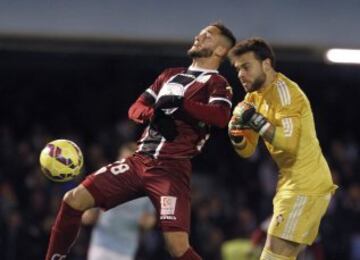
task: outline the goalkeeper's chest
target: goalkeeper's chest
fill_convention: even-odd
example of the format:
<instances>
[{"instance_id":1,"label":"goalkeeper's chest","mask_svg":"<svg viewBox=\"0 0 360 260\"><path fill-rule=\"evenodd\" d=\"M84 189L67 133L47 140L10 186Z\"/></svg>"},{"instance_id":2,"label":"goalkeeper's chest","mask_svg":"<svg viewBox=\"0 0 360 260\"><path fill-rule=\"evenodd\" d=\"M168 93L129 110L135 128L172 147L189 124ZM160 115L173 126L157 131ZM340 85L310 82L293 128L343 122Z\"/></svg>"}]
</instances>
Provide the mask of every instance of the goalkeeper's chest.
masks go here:
<instances>
[{"instance_id":1,"label":"goalkeeper's chest","mask_svg":"<svg viewBox=\"0 0 360 260\"><path fill-rule=\"evenodd\" d=\"M271 100L262 99L260 100L256 100L259 102L255 102L255 105L257 109L257 111L267 118L269 121L275 124L280 120L281 116L281 107L276 103L271 101Z\"/></svg>"}]
</instances>

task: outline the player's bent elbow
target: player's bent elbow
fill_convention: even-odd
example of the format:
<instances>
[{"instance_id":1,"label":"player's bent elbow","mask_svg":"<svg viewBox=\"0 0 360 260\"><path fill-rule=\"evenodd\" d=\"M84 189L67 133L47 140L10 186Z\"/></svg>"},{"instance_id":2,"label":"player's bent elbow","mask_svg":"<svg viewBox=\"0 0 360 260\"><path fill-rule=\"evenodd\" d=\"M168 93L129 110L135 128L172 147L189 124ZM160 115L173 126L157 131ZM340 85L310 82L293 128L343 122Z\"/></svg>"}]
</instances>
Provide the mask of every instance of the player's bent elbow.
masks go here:
<instances>
[{"instance_id":1,"label":"player's bent elbow","mask_svg":"<svg viewBox=\"0 0 360 260\"><path fill-rule=\"evenodd\" d=\"M230 110L227 109L223 107L219 107L218 111L217 112L212 114L211 118L212 124L213 125L220 128L226 128L228 125L231 115Z\"/></svg>"},{"instance_id":2,"label":"player's bent elbow","mask_svg":"<svg viewBox=\"0 0 360 260\"><path fill-rule=\"evenodd\" d=\"M277 135L277 133L275 133L275 137L272 142L273 147L284 152L290 155L291 156L296 156L299 142L294 138L289 138L282 135Z\"/></svg>"},{"instance_id":3,"label":"player's bent elbow","mask_svg":"<svg viewBox=\"0 0 360 260\"><path fill-rule=\"evenodd\" d=\"M220 128L224 128L227 127L228 123L228 120L224 120L220 121L215 125Z\"/></svg>"},{"instance_id":4,"label":"player's bent elbow","mask_svg":"<svg viewBox=\"0 0 360 260\"><path fill-rule=\"evenodd\" d=\"M220 111L222 112L218 114L214 114L209 123L214 126L221 128L226 128L230 119L230 115L228 115L226 111Z\"/></svg>"},{"instance_id":5,"label":"player's bent elbow","mask_svg":"<svg viewBox=\"0 0 360 260\"><path fill-rule=\"evenodd\" d=\"M297 153L297 147L298 147L296 142L292 142L290 140L284 148L284 151L288 153L290 156L295 158Z\"/></svg>"},{"instance_id":6,"label":"player's bent elbow","mask_svg":"<svg viewBox=\"0 0 360 260\"><path fill-rule=\"evenodd\" d=\"M298 147L295 142L288 141L281 145L277 146L278 149L284 151L282 152L286 153L289 158L295 160L297 153Z\"/></svg>"}]
</instances>

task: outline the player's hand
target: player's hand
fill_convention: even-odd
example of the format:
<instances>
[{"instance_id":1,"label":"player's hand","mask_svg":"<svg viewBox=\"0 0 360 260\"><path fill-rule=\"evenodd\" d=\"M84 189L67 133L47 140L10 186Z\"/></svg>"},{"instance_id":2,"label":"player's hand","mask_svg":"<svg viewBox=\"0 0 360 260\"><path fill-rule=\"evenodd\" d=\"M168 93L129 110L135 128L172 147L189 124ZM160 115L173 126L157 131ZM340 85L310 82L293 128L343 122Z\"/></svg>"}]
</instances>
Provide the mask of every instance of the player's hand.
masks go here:
<instances>
[{"instance_id":1,"label":"player's hand","mask_svg":"<svg viewBox=\"0 0 360 260\"><path fill-rule=\"evenodd\" d=\"M228 129L228 134L232 142L236 144L241 143L244 137L244 132L242 131L246 128L250 128L249 127L241 125L239 122L238 118L234 116L233 115L230 121L229 120Z\"/></svg>"},{"instance_id":2,"label":"player's hand","mask_svg":"<svg viewBox=\"0 0 360 260\"><path fill-rule=\"evenodd\" d=\"M172 141L177 137L178 133L174 119L170 116L169 115L165 115L163 111L161 110L155 110L154 115L150 123L150 127L158 132L168 141Z\"/></svg>"},{"instance_id":3,"label":"player's hand","mask_svg":"<svg viewBox=\"0 0 360 260\"><path fill-rule=\"evenodd\" d=\"M243 102L238 103L233 112L233 116L237 119L238 123L239 124L243 125L247 125L249 121L252 116L256 111L256 110L253 104L250 103L245 101L241 101Z\"/></svg>"},{"instance_id":4,"label":"player's hand","mask_svg":"<svg viewBox=\"0 0 360 260\"><path fill-rule=\"evenodd\" d=\"M233 114L237 119L238 120L240 125L245 126L247 126L253 129L257 132L259 132L268 122L268 121L264 116L257 112L255 108L252 104L248 102L243 101L238 104L234 110Z\"/></svg>"}]
</instances>

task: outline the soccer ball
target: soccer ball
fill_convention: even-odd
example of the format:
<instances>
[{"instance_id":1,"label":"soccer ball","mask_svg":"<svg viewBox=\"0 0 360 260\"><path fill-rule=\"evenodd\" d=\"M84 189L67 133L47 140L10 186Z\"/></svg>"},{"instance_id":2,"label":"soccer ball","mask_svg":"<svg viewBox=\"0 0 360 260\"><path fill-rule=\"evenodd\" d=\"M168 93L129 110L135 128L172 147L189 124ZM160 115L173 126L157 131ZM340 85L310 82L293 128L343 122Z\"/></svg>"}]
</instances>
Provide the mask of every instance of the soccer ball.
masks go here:
<instances>
[{"instance_id":1,"label":"soccer ball","mask_svg":"<svg viewBox=\"0 0 360 260\"><path fill-rule=\"evenodd\" d=\"M82 153L80 149L74 142L68 140L62 139L58 139L60 140L55 140L47 144L43 149L40 154L40 161L41 169L44 175L51 180L57 182L65 182L71 180L79 174L83 165L83 157Z\"/></svg>"}]
</instances>

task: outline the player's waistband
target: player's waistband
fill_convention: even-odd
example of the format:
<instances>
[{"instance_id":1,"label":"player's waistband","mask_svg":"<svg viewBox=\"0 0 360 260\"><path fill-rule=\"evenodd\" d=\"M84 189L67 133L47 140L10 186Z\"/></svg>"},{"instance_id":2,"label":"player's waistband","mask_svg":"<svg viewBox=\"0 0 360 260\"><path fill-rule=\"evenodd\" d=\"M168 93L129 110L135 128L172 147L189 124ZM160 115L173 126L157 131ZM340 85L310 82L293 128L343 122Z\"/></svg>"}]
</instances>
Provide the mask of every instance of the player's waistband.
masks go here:
<instances>
[{"instance_id":1,"label":"player's waistband","mask_svg":"<svg viewBox=\"0 0 360 260\"><path fill-rule=\"evenodd\" d=\"M167 155L160 155L156 157L155 156L153 153L144 151L138 151L134 154L137 154L141 156L144 156L151 159L171 160L189 160L193 158L189 156Z\"/></svg>"}]
</instances>

